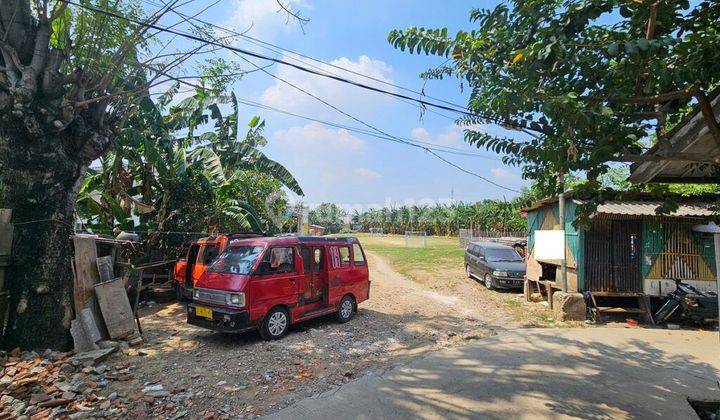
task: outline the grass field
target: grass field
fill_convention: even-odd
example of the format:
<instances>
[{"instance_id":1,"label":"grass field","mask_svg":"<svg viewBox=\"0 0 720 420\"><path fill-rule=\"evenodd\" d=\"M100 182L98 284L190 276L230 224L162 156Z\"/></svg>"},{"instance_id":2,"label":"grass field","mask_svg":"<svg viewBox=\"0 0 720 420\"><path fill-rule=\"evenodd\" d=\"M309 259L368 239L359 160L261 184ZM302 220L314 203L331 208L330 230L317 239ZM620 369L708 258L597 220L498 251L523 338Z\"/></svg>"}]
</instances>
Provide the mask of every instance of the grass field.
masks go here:
<instances>
[{"instance_id":1,"label":"grass field","mask_svg":"<svg viewBox=\"0 0 720 420\"><path fill-rule=\"evenodd\" d=\"M418 271L456 270L463 267L464 249L459 246L459 238L452 238L431 236L427 236L427 247L405 247L405 237L401 235L372 236L368 234L358 234L357 236L361 241L363 247L369 251L378 253L387 259L392 265L395 270L407 276L412 277L411 273Z\"/></svg>"}]
</instances>

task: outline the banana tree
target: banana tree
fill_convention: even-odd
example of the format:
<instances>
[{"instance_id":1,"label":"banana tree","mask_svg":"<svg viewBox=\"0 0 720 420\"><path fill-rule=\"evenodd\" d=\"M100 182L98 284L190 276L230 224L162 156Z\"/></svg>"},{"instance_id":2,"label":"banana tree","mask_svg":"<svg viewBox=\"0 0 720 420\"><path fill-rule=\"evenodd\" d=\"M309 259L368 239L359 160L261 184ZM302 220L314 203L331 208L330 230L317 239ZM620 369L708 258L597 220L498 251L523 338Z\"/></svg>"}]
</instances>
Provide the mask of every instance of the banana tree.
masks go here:
<instances>
[{"instance_id":1,"label":"banana tree","mask_svg":"<svg viewBox=\"0 0 720 420\"><path fill-rule=\"evenodd\" d=\"M266 156L258 149L268 143L262 135L265 124L257 117L252 118L245 133L239 136L237 103L235 97L216 94L212 89L197 89L195 95L171 106L172 98L176 92L175 87L153 101L148 98L143 100L121 136L115 151L100 161L101 167L88 172L79 195L78 212L92 228L109 230L115 228L146 231L213 232L247 230L257 231L272 228L273 218L264 204L268 195L281 193L280 187L284 185L297 194L303 194L299 184L286 168ZM161 233L154 233L152 242L164 249L183 243L183 238L160 238ZM225 116L221 108L229 108L230 112ZM212 129L205 128L212 122ZM256 185L265 186L259 190Z\"/></svg>"}]
</instances>

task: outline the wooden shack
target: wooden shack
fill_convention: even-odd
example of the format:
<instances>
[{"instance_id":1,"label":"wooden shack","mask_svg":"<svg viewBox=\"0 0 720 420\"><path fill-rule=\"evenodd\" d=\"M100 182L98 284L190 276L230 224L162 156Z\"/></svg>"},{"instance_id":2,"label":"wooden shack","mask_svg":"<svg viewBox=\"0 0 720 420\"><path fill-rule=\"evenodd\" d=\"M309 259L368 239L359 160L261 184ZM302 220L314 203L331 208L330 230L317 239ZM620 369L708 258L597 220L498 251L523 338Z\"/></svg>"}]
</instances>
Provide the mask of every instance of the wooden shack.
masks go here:
<instances>
[{"instance_id":1,"label":"wooden shack","mask_svg":"<svg viewBox=\"0 0 720 420\"><path fill-rule=\"evenodd\" d=\"M714 243L712 235L694 231L692 227L715 218L712 204L700 202L682 202L674 213L658 216L655 211L662 202L649 200L623 201L608 201L598 206L592 217L589 229L579 229L574 226L581 202L570 195L565 208L566 252L569 291L655 296L663 296L674 289L673 278L681 279L702 291L713 291L716 287ZM555 282L560 260L535 260L535 230L560 230L557 196L538 201L524 210L529 230L527 265L527 276L529 280L544 282L559 288Z\"/></svg>"}]
</instances>

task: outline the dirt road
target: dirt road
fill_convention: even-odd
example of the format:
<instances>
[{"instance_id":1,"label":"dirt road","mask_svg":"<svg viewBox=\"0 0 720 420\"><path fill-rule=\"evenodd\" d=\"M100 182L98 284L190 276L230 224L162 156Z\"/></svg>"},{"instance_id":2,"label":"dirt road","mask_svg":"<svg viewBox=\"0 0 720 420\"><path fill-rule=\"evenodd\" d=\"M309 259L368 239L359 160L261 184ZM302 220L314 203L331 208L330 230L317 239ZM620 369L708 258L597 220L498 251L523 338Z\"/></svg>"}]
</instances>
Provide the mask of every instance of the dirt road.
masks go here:
<instances>
[{"instance_id":1,"label":"dirt road","mask_svg":"<svg viewBox=\"0 0 720 420\"><path fill-rule=\"evenodd\" d=\"M147 344L111 361L136 366L133 379L123 382L114 382L108 392L117 392L137 400L128 407L132 416L184 414L193 417L212 414L253 417L273 412L303 398L321 393L361 376L378 374L430 351L494 334L497 330L516 326L510 314L499 304L491 300L482 299L481 286L463 278L456 281L465 282L479 291L458 295L456 288L465 286L451 284L433 288L407 279L395 271L379 256L369 253L372 286L370 300L362 304L355 319L345 324L338 324L328 317L296 325L285 338L276 342L263 342L255 332L238 336L220 334L185 324L184 306L177 303L144 308L141 319ZM170 397L142 398L138 391L150 384L162 385L164 390L172 391Z\"/></svg>"}]
</instances>

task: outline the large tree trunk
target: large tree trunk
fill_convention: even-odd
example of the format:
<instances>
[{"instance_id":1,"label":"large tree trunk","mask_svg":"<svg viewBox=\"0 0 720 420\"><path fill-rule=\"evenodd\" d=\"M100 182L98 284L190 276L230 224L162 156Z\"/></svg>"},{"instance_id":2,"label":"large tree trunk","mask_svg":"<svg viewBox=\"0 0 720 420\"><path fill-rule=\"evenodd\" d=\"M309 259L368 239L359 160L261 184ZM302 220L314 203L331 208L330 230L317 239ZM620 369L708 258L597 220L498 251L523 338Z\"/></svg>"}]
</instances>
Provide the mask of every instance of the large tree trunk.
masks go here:
<instances>
[{"instance_id":1,"label":"large tree trunk","mask_svg":"<svg viewBox=\"0 0 720 420\"><path fill-rule=\"evenodd\" d=\"M10 267L5 286L10 294L9 319L1 347L8 348L41 349L45 348L68 349L72 345L69 333L70 321L73 317L71 260L73 255L70 239L74 220L73 211L78 190L86 165L71 158L63 147L67 142L58 137L27 137L26 131L21 128L16 129L2 123L0 127L0 208L12 208L15 233L13 244L13 263Z\"/></svg>"}]
</instances>

